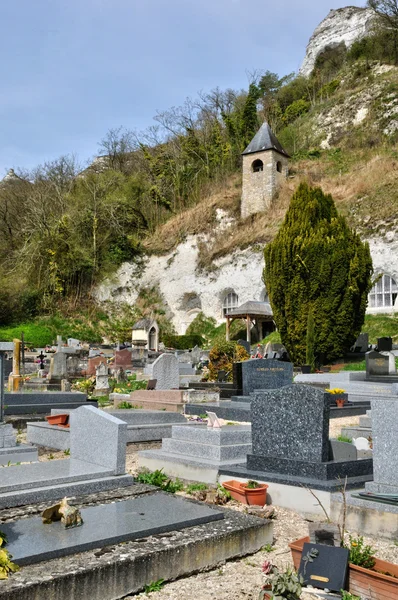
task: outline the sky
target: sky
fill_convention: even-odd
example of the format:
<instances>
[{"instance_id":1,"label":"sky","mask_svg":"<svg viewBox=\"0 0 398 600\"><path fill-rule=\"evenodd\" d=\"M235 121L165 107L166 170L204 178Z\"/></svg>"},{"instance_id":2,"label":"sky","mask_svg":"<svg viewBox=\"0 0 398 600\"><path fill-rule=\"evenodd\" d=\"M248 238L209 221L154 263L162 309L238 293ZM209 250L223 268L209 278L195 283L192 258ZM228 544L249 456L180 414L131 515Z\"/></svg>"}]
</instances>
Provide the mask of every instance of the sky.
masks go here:
<instances>
[{"instance_id":1,"label":"sky","mask_svg":"<svg viewBox=\"0 0 398 600\"><path fill-rule=\"evenodd\" d=\"M0 178L11 168L29 169L65 154L75 154L83 165L99 152L98 144L109 129L121 126L138 131L154 124L153 117L157 112L182 104L186 97L194 97L198 91L210 91L213 87L240 89L248 87L248 73L258 70L269 70L283 75L299 69L309 39L315 28L330 10L349 5L364 6L363 0L160 0L0 0L0 53Z\"/></svg>"}]
</instances>

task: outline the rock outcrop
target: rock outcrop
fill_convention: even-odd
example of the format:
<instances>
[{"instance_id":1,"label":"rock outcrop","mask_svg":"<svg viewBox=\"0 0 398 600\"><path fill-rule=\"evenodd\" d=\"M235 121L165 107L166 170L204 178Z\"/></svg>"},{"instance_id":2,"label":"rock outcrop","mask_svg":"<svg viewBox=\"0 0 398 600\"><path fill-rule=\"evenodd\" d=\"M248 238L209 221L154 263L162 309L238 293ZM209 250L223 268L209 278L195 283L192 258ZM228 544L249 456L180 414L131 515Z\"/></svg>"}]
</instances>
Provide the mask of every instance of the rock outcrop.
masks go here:
<instances>
[{"instance_id":1,"label":"rock outcrop","mask_svg":"<svg viewBox=\"0 0 398 600\"><path fill-rule=\"evenodd\" d=\"M343 41L348 49L355 41L368 34L376 17L375 13L372 9L350 6L330 11L326 18L320 23L313 33L307 46L306 55L299 72L302 75L309 76L314 67L317 56L324 50L329 47L335 47Z\"/></svg>"}]
</instances>

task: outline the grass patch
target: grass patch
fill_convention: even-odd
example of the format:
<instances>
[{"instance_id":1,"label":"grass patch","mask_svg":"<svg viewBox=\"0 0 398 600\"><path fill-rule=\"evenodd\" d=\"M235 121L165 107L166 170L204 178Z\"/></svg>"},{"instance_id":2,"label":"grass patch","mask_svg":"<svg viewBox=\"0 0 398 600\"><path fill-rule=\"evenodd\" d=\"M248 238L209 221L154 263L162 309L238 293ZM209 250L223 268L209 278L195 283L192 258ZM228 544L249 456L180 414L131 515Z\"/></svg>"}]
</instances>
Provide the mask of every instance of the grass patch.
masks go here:
<instances>
[{"instance_id":1,"label":"grass patch","mask_svg":"<svg viewBox=\"0 0 398 600\"><path fill-rule=\"evenodd\" d=\"M378 315L365 315L365 323L362 329L365 332L369 333L369 342L373 344L377 343L377 338L382 337L392 337L394 343L398 343L398 315L384 314Z\"/></svg>"},{"instance_id":2,"label":"grass patch","mask_svg":"<svg viewBox=\"0 0 398 600\"><path fill-rule=\"evenodd\" d=\"M338 441L349 443L352 443L352 439L347 436L345 436L340 434L337 438Z\"/></svg>"},{"instance_id":3,"label":"grass patch","mask_svg":"<svg viewBox=\"0 0 398 600\"><path fill-rule=\"evenodd\" d=\"M208 486L206 484L200 483L191 483L193 484L189 484L185 489L185 490L187 494L191 495L195 492L200 491L206 491L208 490Z\"/></svg>"}]
</instances>

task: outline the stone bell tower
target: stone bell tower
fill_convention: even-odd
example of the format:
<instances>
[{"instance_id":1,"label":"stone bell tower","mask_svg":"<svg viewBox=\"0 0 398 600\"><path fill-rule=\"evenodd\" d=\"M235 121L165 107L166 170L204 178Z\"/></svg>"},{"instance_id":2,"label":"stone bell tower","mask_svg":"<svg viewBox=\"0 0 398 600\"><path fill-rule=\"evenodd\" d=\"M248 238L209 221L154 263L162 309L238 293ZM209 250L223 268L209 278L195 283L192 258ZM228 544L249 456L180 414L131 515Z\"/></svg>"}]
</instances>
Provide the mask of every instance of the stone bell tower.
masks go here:
<instances>
[{"instance_id":1,"label":"stone bell tower","mask_svg":"<svg viewBox=\"0 0 398 600\"><path fill-rule=\"evenodd\" d=\"M279 142L268 124L265 121L243 153L243 166L241 212L242 218L260 212L266 211L270 206L273 199L276 195L281 182L287 177L289 156Z\"/></svg>"}]
</instances>

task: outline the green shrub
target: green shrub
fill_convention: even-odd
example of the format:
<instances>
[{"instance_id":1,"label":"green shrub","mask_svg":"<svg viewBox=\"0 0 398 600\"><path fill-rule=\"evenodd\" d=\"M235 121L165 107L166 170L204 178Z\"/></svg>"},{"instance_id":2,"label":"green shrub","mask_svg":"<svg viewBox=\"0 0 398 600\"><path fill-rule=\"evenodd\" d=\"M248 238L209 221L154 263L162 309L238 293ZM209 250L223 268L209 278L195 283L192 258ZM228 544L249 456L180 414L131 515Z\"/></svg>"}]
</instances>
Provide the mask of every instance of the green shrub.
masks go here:
<instances>
[{"instance_id":1,"label":"green shrub","mask_svg":"<svg viewBox=\"0 0 398 600\"><path fill-rule=\"evenodd\" d=\"M228 380L233 381L233 375L232 371L234 362L238 362L246 360L251 357L250 356L243 346L238 345L236 342L223 340L216 343L211 350L209 356L210 361L209 364L210 379L214 381L217 379L218 371L224 370L229 373Z\"/></svg>"},{"instance_id":2,"label":"green shrub","mask_svg":"<svg viewBox=\"0 0 398 600\"><path fill-rule=\"evenodd\" d=\"M205 343L203 337L197 334L185 335L179 335L181 336L167 334L163 336L162 340L166 347L170 348L181 349L190 349L196 346L202 347Z\"/></svg>"},{"instance_id":3,"label":"green shrub","mask_svg":"<svg viewBox=\"0 0 398 600\"><path fill-rule=\"evenodd\" d=\"M275 322L283 343L294 364L303 364L306 356L306 336L308 313L311 306L315 327L315 364L327 364L343 356L354 343L363 326L368 296L371 286L372 262L368 244L362 242L358 235L349 228L344 217L338 214L332 196L324 194L320 188L312 188L302 182L294 194L282 225L275 239L264 250L265 260L264 281L269 294Z\"/></svg>"},{"instance_id":4,"label":"green shrub","mask_svg":"<svg viewBox=\"0 0 398 600\"><path fill-rule=\"evenodd\" d=\"M289 124L295 120L301 115L309 111L310 106L310 102L304 99L300 99L295 101L290 105L286 109L283 116L283 120L285 124Z\"/></svg>"}]
</instances>

